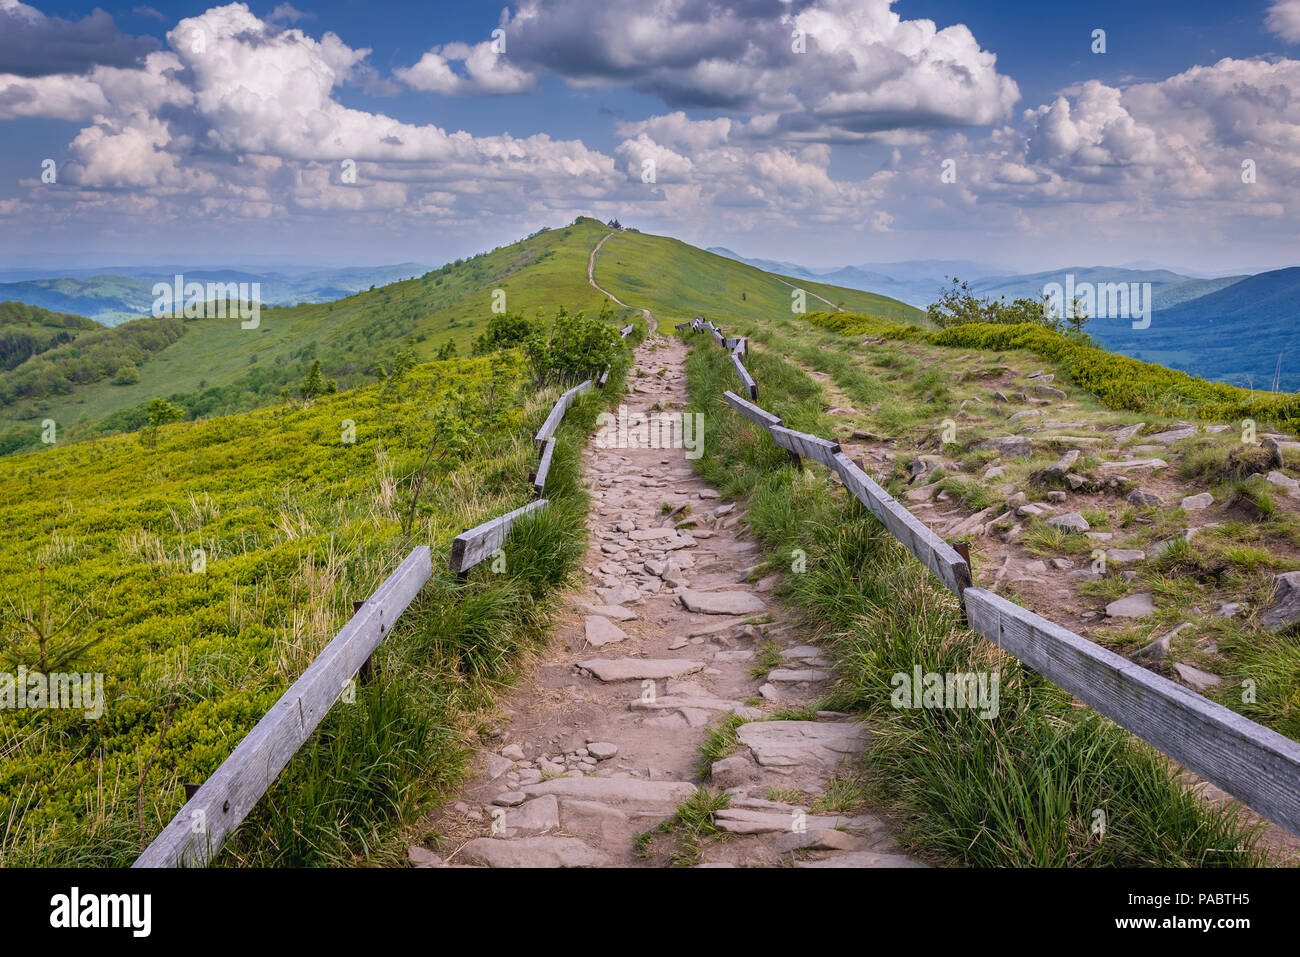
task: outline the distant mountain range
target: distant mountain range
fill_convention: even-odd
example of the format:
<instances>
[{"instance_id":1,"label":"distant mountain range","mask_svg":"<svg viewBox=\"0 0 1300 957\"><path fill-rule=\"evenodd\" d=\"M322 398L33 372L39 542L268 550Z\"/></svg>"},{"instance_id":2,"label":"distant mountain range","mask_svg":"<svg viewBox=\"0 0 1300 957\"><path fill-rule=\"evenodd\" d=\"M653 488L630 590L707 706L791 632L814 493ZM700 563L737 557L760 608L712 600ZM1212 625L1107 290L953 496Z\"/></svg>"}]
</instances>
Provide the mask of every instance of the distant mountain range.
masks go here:
<instances>
[{"instance_id":1,"label":"distant mountain range","mask_svg":"<svg viewBox=\"0 0 1300 957\"><path fill-rule=\"evenodd\" d=\"M0 276L16 281L0 282L0 301L14 301L55 311L87 316L109 326L150 313L154 298L152 291L155 282L172 283L176 275L183 275L186 281L260 283L261 301L270 306L334 301L360 291L425 274L431 267L411 262L393 265L328 269L288 268L265 272L229 267L191 267L173 266L111 267L99 270L73 270L60 274L45 275L32 271L0 271Z\"/></svg>"},{"instance_id":2,"label":"distant mountain range","mask_svg":"<svg viewBox=\"0 0 1300 957\"><path fill-rule=\"evenodd\" d=\"M1111 350L1208 378L1254 389L1272 389L1275 376L1282 391L1300 391L1300 267L1290 267L1249 276L1201 296L1162 308L1158 295L1151 325L1146 329L1133 329L1131 323L1121 320L1092 320L1088 329Z\"/></svg>"},{"instance_id":3,"label":"distant mountain range","mask_svg":"<svg viewBox=\"0 0 1300 957\"><path fill-rule=\"evenodd\" d=\"M956 275L965 281L1012 274L1014 270L1005 267L965 260L920 260L882 263L871 263L833 268L812 268L785 261L746 258L723 247L712 247L707 251L748 264L772 273L868 291L894 298L918 308L924 308L939 297L949 277Z\"/></svg>"},{"instance_id":4,"label":"distant mountain range","mask_svg":"<svg viewBox=\"0 0 1300 957\"><path fill-rule=\"evenodd\" d=\"M1150 283L1154 310L1160 311L1219 290L1248 277L1241 275L1210 279L1189 277L1166 269L1132 269L1112 267L1090 267L1073 266L1027 275L990 277L970 282L971 291L978 296L995 299L1040 298L1046 285L1050 283L1065 284L1067 275L1072 276L1075 284L1131 283Z\"/></svg>"},{"instance_id":5,"label":"distant mountain range","mask_svg":"<svg viewBox=\"0 0 1300 957\"><path fill-rule=\"evenodd\" d=\"M828 283L888 295L921 309L938 299L953 275L968 283L973 295L997 299L1040 298L1047 283L1065 284L1066 276L1072 274L1074 283L1151 283L1152 321L1146 329L1134 329L1130 318L1091 318L1087 329L1108 349L1213 380L1256 389L1271 389L1275 381L1282 391L1300 391L1300 266L1249 275L1213 276L1180 272L1156 263L1136 262L1117 267L1075 266L1023 275L988 264L956 260L927 260L812 269L788 262L747 259L718 246L709 251L790 277Z\"/></svg>"}]
</instances>

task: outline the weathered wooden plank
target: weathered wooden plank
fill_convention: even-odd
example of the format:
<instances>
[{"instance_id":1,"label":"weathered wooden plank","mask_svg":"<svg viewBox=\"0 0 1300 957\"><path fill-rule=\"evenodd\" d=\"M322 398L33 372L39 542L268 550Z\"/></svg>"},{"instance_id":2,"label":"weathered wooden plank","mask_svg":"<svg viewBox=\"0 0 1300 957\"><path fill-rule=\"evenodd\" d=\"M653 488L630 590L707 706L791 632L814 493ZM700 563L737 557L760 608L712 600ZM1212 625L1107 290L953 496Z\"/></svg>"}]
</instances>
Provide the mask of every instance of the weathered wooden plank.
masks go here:
<instances>
[{"instance_id":1,"label":"weathered wooden plank","mask_svg":"<svg viewBox=\"0 0 1300 957\"><path fill-rule=\"evenodd\" d=\"M774 426L779 426L783 423L781 418L763 409L730 391L724 391L724 398L731 407L740 414L764 429L769 429Z\"/></svg>"},{"instance_id":2,"label":"weathered wooden plank","mask_svg":"<svg viewBox=\"0 0 1300 957\"><path fill-rule=\"evenodd\" d=\"M770 432L772 427L781 425L782 421L780 417L773 414L744 399L730 391L724 391L724 398L733 409L756 424ZM797 452L787 449L789 455L796 468L802 468L802 460Z\"/></svg>"},{"instance_id":3,"label":"weathered wooden plank","mask_svg":"<svg viewBox=\"0 0 1300 957\"><path fill-rule=\"evenodd\" d=\"M739 357L733 353L731 359L734 368L751 401L757 401L758 397L758 391L755 381L745 368Z\"/></svg>"},{"instance_id":4,"label":"weathered wooden plank","mask_svg":"<svg viewBox=\"0 0 1300 957\"><path fill-rule=\"evenodd\" d=\"M675 324L675 329L682 330L694 326L694 322L682 322Z\"/></svg>"},{"instance_id":5,"label":"weathered wooden plank","mask_svg":"<svg viewBox=\"0 0 1300 957\"><path fill-rule=\"evenodd\" d=\"M620 337L625 338L633 332L634 328L634 324L629 324L620 330Z\"/></svg>"},{"instance_id":6,"label":"weathered wooden plank","mask_svg":"<svg viewBox=\"0 0 1300 957\"><path fill-rule=\"evenodd\" d=\"M924 564L951 591L959 597L971 586L970 568L958 553L882 488L861 468L837 448L831 458L835 469L848 490L866 506L906 548Z\"/></svg>"},{"instance_id":7,"label":"weathered wooden plank","mask_svg":"<svg viewBox=\"0 0 1300 957\"><path fill-rule=\"evenodd\" d=\"M712 334L716 342L721 346L722 346L724 342L724 338L719 330L715 328L712 330Z\"/></svg>"},{"instance_id":8,"label":"weathered wooden plank","mask_svg":"<svg viewBox=\"0 0 1300 957\"><path fill-rule=\"evenodd\" d=\"M743 360L748 354L747 338L742 337L740 338L728 338L724 339L724 346L734 355L739 355Z\"/></svg>"},{"instance_id":9,"label":"weathered wooden plank","mask_svg":"<svg viewBox=\"0 0 1300 957\"><path fill-rule=\"evenodd\" d=\"M588 379L562 394L557 400L543 424L534 437L534 441L538 444L539 448L554 435L565 413L576 397L592 388L592 380Z\"/></svg>"},{"instance_id":10,"label":"weathered wooden plank","mask_svg":"<svg viewBox=\"0 0 1300 957\"><path fill-rule=\"evenodd\" d=\"M836 468L834 457L840 450L838 444L809 434L789 429L782 426L773 426L770 431L776 444L802 456L810 458L831 469Z\"/></svg>"},{"instance_id":11,"label":"weathered wooden plank","mask_svg":"<svg viewBox=\"0 0 1300 957\"><path fill-rule=\"evenodd\" d=\"M603 389L607 382L610 372L611 371L607 368L600 376L596 383L596 387Z\"/></svg>"},{"instance_id":12,"label":"weathered wooden plank","mask_svg":"<svg viewBox=\"0 0 1300 957\"><path fill-rule=\"evenodd\" d=\"M139 868L206 866L325 716L346 686L387 635L396 620L432 574L430 548L423 546L414 549L362 606L185 805L132 865Z\"/></svg>"},{"instance_id":13,"label":"weathered wooden plank","mask_svg":"<svg viewBox=\"0 0 1300 957\"><path fill-rule=\"evenodd\" d=\"M1295 835L1300 836L1300 744L1246 718L984 589L968 588L963 595L968 619L973 629L1085 703Z\"/></svg>"},{"instance_id":14,"label":"weathered wooden plank","mask_svg":"<svg viewBox=\"0 0 1300 957\"><path fill-rule=\"evenodd\" d=\"M535 492L539 499L544 493L546 480L550 469L556 440L552 438L545 443L537 469L529 478L534 486Z\"/></svg>"},{"instance_id":15,"label":"weathered wooden plank","mask_svg":"<svg viewBox=\"0 0 1300 957\"><path fill-rule=\"evenodd\" d=\"M545 508L548 503L546 499L540 499L513 511L461 533L453 541L449 563L450 570L457 574L464 573L503 546L511 526L525 516Z\"/></svg>"}]
</instances>

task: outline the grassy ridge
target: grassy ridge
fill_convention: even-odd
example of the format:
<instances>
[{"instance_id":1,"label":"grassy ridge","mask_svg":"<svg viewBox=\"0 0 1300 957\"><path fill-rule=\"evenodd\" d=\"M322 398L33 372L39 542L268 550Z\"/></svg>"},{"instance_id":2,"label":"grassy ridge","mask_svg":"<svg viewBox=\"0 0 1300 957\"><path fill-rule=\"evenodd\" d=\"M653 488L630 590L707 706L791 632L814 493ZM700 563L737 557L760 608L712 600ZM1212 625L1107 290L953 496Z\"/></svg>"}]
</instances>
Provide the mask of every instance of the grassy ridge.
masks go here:
<instances>
[{"instance_id":1,"label":"grassy ridge","mask_svg":"<svg viewBox=\"0 0 1300 957\"><path fill-rule=\"evenodd\" d=\"M872 316L810 312L806 318L814 324L849 336L868 335L924 341L934 345L991 351L1024 350L1056 364L1079 386L1091 392L1109 408L1171 416L1195 416L1206 420L1238 423L1247 417L1287 429L1300 428L1300 395L1258 392L1204 380L1182 372L1078 343L1063 335L1031 324L1010 325L974 324L955 326L939 332L926 332L918 327L888 322Z\"/></svg>"},{"instance_id":2,"label":"grassy ridge","mask_svg":"<svg viewBox=\"0 0 1300 957\"><path fill-rule=\"evenodd\" d=\"M871 722L875 744L866 759L876 798L895 814L910 845L939 861L981 866L1241 866L1261 863L1256 834L1236 821L1231 812L1204 804L1183 788L1164 757L1090 710L1075 708L1070 697L961 625L960 607L860 504L844 495L819 468L795 471L766 435L727 408L720 397L735 376L721 349L696 348L687 362L691 409L709 416L711 438L697 467L727 495L748 496L748 520L774 567L789 568L795 548L806 552L806 573L789 575L782 597L808 610L824 626L823 645L836 664L836 686L827 707L858 713ZM890 678L919 666L927 673L997 672L1000 676L1000 712L994 720L981 720L972 710L892 708ZM775 355L755 350L747 364L763 391L763 404L794 428L828 434L819 410L818 389L805 374ZM1104 837L1093 830L1098 820L1105 821Z\"/></svg>"},{"instance_id":3,"label":"grassy ridge","mask_svg":"<svg viewBox=\"0 0 1300 957\"><path fill-rule=\"evenodd\" d=\"M586 282L587 254L608 230L592 219L544 232L513 244L436 269L423 276L329 302L262 309L258 328L243 329L238 318L167 320L181 322L179 333L165 348L143 352L129 347L134 328L160 320L146 319L77 334L96 337L96 351L104 356L91 376L72 374L71 365L82 367L80 342L28 360L0 378L0 437L10 433L23 440L13 448L39 448L40 420L53 418L69 440L139 426L139 410L154 397L163 397L184 408L191 417L230 414L275 404L283 386L300 380L313 360L320 359L324 372L345 390L374 382L377 366L389 366L411 339L417 357L428 361L450 341L464 354L492 314L494 289L505 290L505 309L531 315L563 303L572 311L595 315L607 300ZM121 364L138 367L139 382L118 383L113 375Z\"/></svg>"},{"instance_id":4,"label":"grassy ridge","mask_svg":"<svg viewBox=\"0 0 1300 957\"><path fill-rule=\"evenodd\" d=\"M147 402L159 396L182 408L191 420L275 405L282 389L301 380L313 361L344 390L368 384L411 343L417 358L432 359L450 343L463 355L491 318L496 290L505 292L505 310L529 316L563 302L570 311L596 315L607 300L586 282L589 253L610 230L595 219L581 217L567 227L545 230L518 242L444 266L425 275L329 302L262 309L258 327L244 330L238 318L167 319L169 338L142 349L135 340L154 319L137 320L115 327L74 330L75 341L25 359L0 376L0 453L39 448L42 420L53 418L63 438L78 439L141 427ZM784 281L760 270L666 237L623 231L613 235L599 253L595 273L603 286L622 300L673 321L701 314L761 321L773 315L791 316L792 283L807 291L807 309L824 307L817 295L845 308L906 323L919 321L924 313L888 297L806 281ZM636 311L620 310L614 321L622 322Z\"/></svg>"},{"instance_id":5,"label":"grassy ridge","mask_svg":"<svg viewBox=\"0 0 1300 957\"><path fill-rule=\"evenodd\" d=\"M836 305L905 322L921 321L925 313L889 297L807 281L790 280L790 285L757 268L697 248L668 237L620 231L601 248L596 264L596 282L626 303L650 309L666 324L701 315L728 322L740 319L760 321L771 315L791 315L792 284L807 291L807 308L814 309L825 305L811 295L817 293Z\"/></svg>"},{"instance_id":6,"label":"grassy ridge","mask_svg":"<svg viewBox=\"0 0 1300 957\"><path fill-rule=\"evenodd\" d=\"M442 555L455 533L531 499L527 475L536 455L528 436L545 415L558 389L534 390L516 352L416 367L400 380L330 396L307 408L290 407L163 428L157 449L125 435L8 458L0 469L0 561L6 569L5 639L41 604L41 576L55 619L70 618L68 634L98 642L76 662L76 671L105 672L107 713L99 722L62 711L0 711L0 864L127 863L182 804L181 782L202 782L351 614L351 600L370 593L412 544L426 542ZM517 537L504 580L460 586L437 579L381 653L381 679L332 720L291 768L271 803L232 844L232 861L325 864L377 851L379 837L408 822L420 799L459 768L458 722L509 674L523 648L537 639L547 609L545 594L571 567L569 551L581 547L584 501L577 487L576 438L602 401L596 395L571 409L552 473L553 507ZM435 437L437 450L407 538L412 481ZM31 642L2 649L13 663L32 656ZM194 571L194 549L202 549L206 566ZM142 816L134 803L142 773Z\"/></svg>"}]
</instances>

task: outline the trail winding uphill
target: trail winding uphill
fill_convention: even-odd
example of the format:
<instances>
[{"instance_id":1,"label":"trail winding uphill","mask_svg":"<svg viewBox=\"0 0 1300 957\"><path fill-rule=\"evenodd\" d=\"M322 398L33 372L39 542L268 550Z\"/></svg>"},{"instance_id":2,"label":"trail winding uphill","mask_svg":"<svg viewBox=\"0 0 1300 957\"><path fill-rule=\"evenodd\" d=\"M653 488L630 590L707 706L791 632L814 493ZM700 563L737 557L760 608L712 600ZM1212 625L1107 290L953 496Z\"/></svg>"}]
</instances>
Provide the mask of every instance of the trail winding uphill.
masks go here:
<instances>
[{"instance_id":1,"label":"trail winding uphill","mask_svg":"<svg viewBox=\"0 0 1300 957\"><path fill-rule=\"evenodd\" d=\"M632 308L612 294L597 284L594 273L597 254L601 248L615 233L611 232L605 235L592 250L589 257L588 270L588 279L591 286L615 303L624 308ZM642 314L647 323L649 331L653 333L657 331L657 322L649 309L642 309Z\"/></svg>"},{"instance_id":2,"label":"trail winding uphill","mask_svg":"<svg viewBox=\"0 0 1300 957\"><path fill-rule=\"evenodd\" d=\"M477 775L438 823L445 862L424 848L412 848L412 861L497 867L654 866L685 862L727 866L916 866L893 844L884 821L856 806L813 807L836 775L850 779L868 733L847 716L821 712L806 720L770 720L774 712L816 700L824 690L828 668L796 619L771 594L778 575L750 583L760 551L745 537L737 503L726 502L694 472L683 448L597 447L586 450L585 477L594 499L583 587L569 596L569 609L547 654L503 704L504 721L477 760ZM628 411L679 410L686 404L683 344L653 335L637 349L626 398ZM672 832L650 841L636 838L668 820L701 786L730 791L729 805L713 816L721 831L683 856ZM712 764L707 781L696 775L708 728L733 715L743 718L732 753Z\"/></svg>"},{"instance_id":3,"label":"trail winding uphill","mask_svg":"<svg viewBox=\"0 0 1300 957\"><path fill-rule=\"evenodd\" d=\"M596 281L594 273L596 257L601 248L615 234L611 232L603 237L593 248L589 256L588 271L588 279L591 286L620 306L630 308L611 293L599 286Z\"/></svg>"}]
</instances>

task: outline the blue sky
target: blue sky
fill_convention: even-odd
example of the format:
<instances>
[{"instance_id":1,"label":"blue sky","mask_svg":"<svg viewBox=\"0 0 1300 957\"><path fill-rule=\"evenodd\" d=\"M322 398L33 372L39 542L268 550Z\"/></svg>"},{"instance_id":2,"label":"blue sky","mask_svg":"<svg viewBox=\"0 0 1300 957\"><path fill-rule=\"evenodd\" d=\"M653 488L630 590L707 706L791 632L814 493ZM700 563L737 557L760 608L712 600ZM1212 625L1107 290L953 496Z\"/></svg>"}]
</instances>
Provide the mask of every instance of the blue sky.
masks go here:
<instances>
[{"instance_id":1,"label":"blue sky","mask_svg":"<svg viewBox=\"0 0 1300 957\"><path fill-rule=\"evenodd\" d=\"M284 4L49 4L0 0L0 261L34 268L148 262L438 263L589 213L751 255L829 266L914 258L968 258L1030 269L1149 260L1195 269L1256 271L1295 263L1300 180L1300 0L1235 4L1099 2L1086 5L865 0L573 0L438 4L336 2ZM1092 53L1094 29L1105 30L1105 53Z\"/></svg>"}]
</instances>

